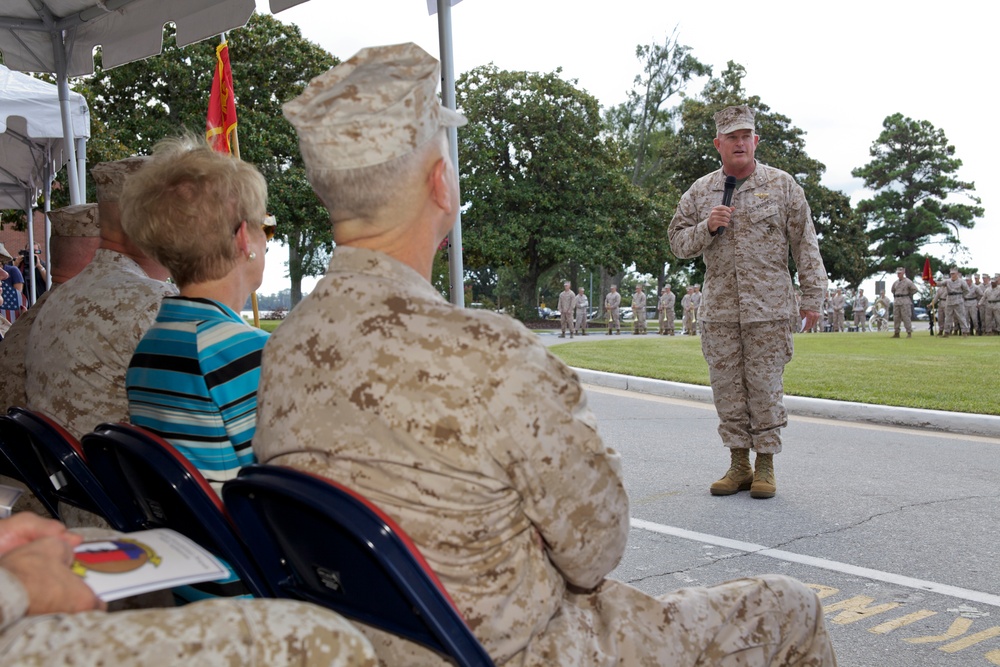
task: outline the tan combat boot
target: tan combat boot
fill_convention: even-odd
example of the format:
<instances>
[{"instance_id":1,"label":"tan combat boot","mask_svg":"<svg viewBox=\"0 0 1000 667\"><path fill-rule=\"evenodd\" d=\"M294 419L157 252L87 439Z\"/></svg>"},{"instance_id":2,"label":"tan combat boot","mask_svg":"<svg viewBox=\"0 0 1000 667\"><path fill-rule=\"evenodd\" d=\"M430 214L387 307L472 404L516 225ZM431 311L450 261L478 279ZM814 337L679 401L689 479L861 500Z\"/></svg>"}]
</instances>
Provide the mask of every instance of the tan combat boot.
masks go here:
<instances>
[{"instance_id":1,"label":"tan combat boot","mask_svg":"<svg viewBox=\"0 0 1000 667\"><path fill-rule=\"evenodd\" d=\"M741 448L731 448L731 465L724 477L712 484L710 488L710 494L719 496L735 494L739 491L750 490L754 477L749 458L749 449Z\"/></svg>"},{"instance_id":2,"label":"tan combat boot","mask_svg":"<svg viewBox=\"0 0 1000 667\"><path fill-rule=\"evenodd\" d=\"M776 483L773 462L773 454L767 454L757 453L755 461L755 467L752 484L750 488L750 494L752 498L771 498L775 496L776 490Z\"/></svg>"}]
</instances>

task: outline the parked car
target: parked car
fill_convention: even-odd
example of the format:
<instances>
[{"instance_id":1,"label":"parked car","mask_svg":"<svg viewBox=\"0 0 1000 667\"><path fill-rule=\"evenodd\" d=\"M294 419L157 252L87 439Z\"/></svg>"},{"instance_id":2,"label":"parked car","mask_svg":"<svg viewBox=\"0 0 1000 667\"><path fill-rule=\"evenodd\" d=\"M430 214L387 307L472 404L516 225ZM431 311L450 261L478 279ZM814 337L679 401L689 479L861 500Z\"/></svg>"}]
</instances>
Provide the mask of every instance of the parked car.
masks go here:
<instances>
[{"instance_id":1,"label":"parked car","mask_svg":"<svg viewBox=\"0 0 1000 667\"><path fill-rule=\"evenodd\" d=\"M929 321L929 314L926 308L919 306L915 306L913 319L918 320L925 321Z\"/></svg>"}]
</instances>

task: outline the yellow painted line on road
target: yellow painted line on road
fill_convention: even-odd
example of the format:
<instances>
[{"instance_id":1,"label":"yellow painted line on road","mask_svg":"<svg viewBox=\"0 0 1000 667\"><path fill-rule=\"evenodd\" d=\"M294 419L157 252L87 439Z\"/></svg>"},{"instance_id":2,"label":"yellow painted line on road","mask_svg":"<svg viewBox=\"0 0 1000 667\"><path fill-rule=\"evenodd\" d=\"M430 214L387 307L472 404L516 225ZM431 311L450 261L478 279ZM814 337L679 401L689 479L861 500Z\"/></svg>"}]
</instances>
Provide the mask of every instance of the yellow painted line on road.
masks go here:
<instances>
[{"instance_id":1,"label":"yellow painted line on road","mask_svg":"<svg viewBox=\"0 0 1000 667\"><path fill-rule=\"evenodd\" d=\"M964 600L1000 607L1000 596L992 594L853 565L822 558L771 548L761 545L688 530L635 518L631 518L631 527L639 529L730 549L763 556L816 568L884 582L909 588L948 596Z\"/></svg>"},{"instance_id":2,"label":"yellow painted line on road","mask_svg":"<svg viewBox=\"0 0 1000 667\"><path fill-rule=\"evenodd\" d=\"M788 415L789 421L839 426L873 431L892 432L967 442L978 442L1000 444L1000 438L984 436L958 434L934 430L910 428L886 425L802 416ZM713 404L700 401L659 396L635 391L625 390L584 383L583 385L588 392L603 393L620 397L688 407L699 408L715 414L715 408Z\"/></svg>"}]
</instances>

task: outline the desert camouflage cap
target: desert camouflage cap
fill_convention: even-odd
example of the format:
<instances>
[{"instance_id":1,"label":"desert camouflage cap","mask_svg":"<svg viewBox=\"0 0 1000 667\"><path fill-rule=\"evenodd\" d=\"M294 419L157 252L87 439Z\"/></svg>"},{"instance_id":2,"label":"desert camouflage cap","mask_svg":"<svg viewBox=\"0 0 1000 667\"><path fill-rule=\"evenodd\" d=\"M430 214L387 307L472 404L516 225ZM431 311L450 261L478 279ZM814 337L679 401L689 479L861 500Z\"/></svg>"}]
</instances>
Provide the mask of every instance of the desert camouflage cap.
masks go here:
<instances>
[{"instance_id":1,"label":"desert camouflage cap","mask_svg":"<svg viewBox=\"0 0 1000 667\"><path fill-rule=\"evenodd\" d=\"M905 273L905 268L901 266L900 266L896 268L896 272L898 273L903 272Z\"/></svg>"},{"instance_id":2,"label":"desert camouflage cap","mask_svg":"<svg viewBox=\"0 0 1000 667\"><path fill-rule=\"evenodd\" d=\"M718 134L725 134L742 129L755 130L754 113L747 105L742 105L738 106L730 106L716 113L714 117Z\"/></svg>"},{"instance_id":3,"label":"desert camouflage cap","mask_svg":"<svg viewBox=\"0 0 1000 667\"><path fill-rule=\"evenodd\" d=\"M97 189L98 202L105 203L118 203L125 182L128 176L139 169L153 158L149 156L134 156L117 161L100 163L91 168L91 174Z\"/></svg>"},{"instance_id":4,"label":"desert camouflage cap","mask_svg":"<svg viewBox=\"0 0 1000 667\"><path fill-rule=\"evenodd\" d=\"M959 272L957 268L958 267L953 266L949 268L949 273L957 273Z\"/></svg>"},{"instance_id":5,"label":"desert camouflage cap","mask_svg":"<svg viewBox=\"0 0 1000 667\"><path fill-rule=\"evenodd\" d=\"M348 60L312 80L301 95L283 105L284 115L298 132L302 157L310 171L355 169L380 164L408 154L426 142L442 127L459 127L467 123L465 117L441 105L436 92L440 77L440 66L437 60L413 43L365 48Z\"/></svg>"},{"instance_id":6,"label":"desert camouflage cap","mask_svg":"<svg viewBox=\"0 0 1000 667\"><path fill-rule=\"evenodd\" d=\"M64 237L96 237L100 235L100 230L98 210L98 204L93 203L72 205L50 211L49 215L52 225L52 235Z\"/></svg>"}]
</instances>

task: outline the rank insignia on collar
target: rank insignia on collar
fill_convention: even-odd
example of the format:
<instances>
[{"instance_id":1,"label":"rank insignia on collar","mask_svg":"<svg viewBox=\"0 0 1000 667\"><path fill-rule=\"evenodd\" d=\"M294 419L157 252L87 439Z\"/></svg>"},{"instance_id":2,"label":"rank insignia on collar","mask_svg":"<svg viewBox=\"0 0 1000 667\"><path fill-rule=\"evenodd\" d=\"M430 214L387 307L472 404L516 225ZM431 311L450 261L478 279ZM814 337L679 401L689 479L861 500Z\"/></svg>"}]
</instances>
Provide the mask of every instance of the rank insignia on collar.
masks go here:
<instances>
[{"instance_id":1,"label":"rank insignia on collar","mask_svg":"<svg viewBox=\"0 0 1000 667\"><path fill-rule=\"evenodd\" d=\"M754 196L763 199L763 198L767 198L769 197L769 193L764 192L762 193L754 193Z\"/></svg>"}]
</instances>

